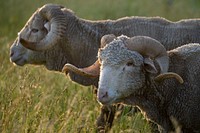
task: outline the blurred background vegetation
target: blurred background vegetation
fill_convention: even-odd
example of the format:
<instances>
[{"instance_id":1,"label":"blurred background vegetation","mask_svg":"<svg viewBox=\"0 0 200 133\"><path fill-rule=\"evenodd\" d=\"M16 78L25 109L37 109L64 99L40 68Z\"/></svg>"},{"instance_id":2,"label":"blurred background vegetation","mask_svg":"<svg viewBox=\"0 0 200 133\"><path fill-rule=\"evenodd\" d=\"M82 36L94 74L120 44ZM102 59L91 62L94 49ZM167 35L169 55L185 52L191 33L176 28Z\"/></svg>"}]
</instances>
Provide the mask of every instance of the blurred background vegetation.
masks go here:
<instances>
[{"instance_id":1,"label":"blurred background vegetation","mask_svg":"<svg viewBox=\"0 0 200 133\"><path fill-rule=\"evenodd\" d=\"M47 3L57 3L73 10L79 17L92 20L107 19L115 19L127 16L160 16L168 19L172 21L177 21L181 19L196 18L200 17L200 0L189 0L185 1L181 0L102 0L23 0L0 0L0 132L13 133L25 133L29 132L33 133L38 132L69 132L73 133L78 132L95 132L95 121L99 113L100 106L97 102L95 97L92 92L92 87L84 87L73 83L62 74L51 72L40 66L40 68L30 65L23 67L14 66L13 64L9 62L9 47L17 36L17 32L19 32L29 18L36 9ZM150 128L140 113L135 114L125 110L122 117L115 120L113 128L110 132L128 132L133 133L150 132Z\"/></svg>"},{"instance_id":2,"label":"blurred background vegetation","mask_svg":"<svg viewBox=\"0 0 200 133\"><path fill-rule=\"evenodd\" d=\"M47 3L55 3L60 4L66 7L71 9L80 17L87 19L97 20L100 19L116 19L120 17L129 16L160 16L168 19L172 21L176 21L181 19L192 18L198 18L200 9L200 0L189 0L185 1L179 0L155 0L151 1L147 0L85 0L87 1L81 0L33 0L35 1L29 0L1 0L0 3L1 6L0 11L0 23L1 29L0 36L11 36L11 37L15 36L18 31L22 28L25 23L36 9Z\"/></svg>"}]
</instances>

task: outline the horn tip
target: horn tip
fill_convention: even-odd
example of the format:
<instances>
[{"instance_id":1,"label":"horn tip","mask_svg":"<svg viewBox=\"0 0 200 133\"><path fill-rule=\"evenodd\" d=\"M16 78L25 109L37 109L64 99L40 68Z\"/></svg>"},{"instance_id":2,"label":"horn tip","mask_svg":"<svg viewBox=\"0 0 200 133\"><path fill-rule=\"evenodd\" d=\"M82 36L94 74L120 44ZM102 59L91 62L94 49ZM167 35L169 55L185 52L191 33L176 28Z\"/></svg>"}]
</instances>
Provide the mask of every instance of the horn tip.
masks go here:
<instances>
[{"instance_id":1,"label":"horn tip","mask_svg":"<svg viewBox=\"0 0 200 133\"><path fill-rule=\"evenodd\" d=\"M69 70L66 69L68 69L68 65L70 64L65 64L62 69L62 73L64 73Z\"/></svg>"},{"instance_id":2,"label":"horn tip","mask_svg":"<svg viewBox=\"0 0 200 133\"><path fill-rule=\"evenodd\" d=\"M157 82L161 82L162 80L170 78L174 78L181 84L185 83L184 82L184 81L181 76L175 73L171 72L169 72L161 74L154 78L156 79L153 79Z\"/></svg>"}]
</instances>

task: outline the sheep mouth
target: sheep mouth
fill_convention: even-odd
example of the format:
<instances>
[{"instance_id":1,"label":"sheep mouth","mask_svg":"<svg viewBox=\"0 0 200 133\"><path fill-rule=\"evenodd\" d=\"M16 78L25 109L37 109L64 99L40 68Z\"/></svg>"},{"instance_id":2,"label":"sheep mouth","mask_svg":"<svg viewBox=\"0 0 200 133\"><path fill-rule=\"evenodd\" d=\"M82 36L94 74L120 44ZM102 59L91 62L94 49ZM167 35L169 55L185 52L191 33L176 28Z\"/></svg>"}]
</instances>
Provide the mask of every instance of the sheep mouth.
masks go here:
<instances>
[{"instance_id":1,"label":"sheep mouth","mask_svg":"<svg viewBox=\"0 0 200 133\"><path fill-rule=\"evenodd\" d=\"M98 102L103 105L107 105L105 106L111 105L116 103L116 98L110 98L107 100L102 100L98 98Z\"/></svg>"},{"instance_id":2,"label":"sheep mouth","mask_svg":"<svg viewBox=\"0 0 200 133\"><path fill-rule=\"evenodd\" d=\"M24 59L20 58L12 58L11 56L10 61L11 62L15 65L20 66L24 66L26 61Z\"/></svg>"},{"instance_id":3,"label":"sheep mouth","mask_svg":"<svg viewBox=\"0 0 200 133\"><path fill-rule=\"evenodd\" d=\"M67 75L69 74L69 71L66 71L64 72L66 76ZM63 72L63 71L62 70L62 72Z\"/></svg>"}]
</instances>

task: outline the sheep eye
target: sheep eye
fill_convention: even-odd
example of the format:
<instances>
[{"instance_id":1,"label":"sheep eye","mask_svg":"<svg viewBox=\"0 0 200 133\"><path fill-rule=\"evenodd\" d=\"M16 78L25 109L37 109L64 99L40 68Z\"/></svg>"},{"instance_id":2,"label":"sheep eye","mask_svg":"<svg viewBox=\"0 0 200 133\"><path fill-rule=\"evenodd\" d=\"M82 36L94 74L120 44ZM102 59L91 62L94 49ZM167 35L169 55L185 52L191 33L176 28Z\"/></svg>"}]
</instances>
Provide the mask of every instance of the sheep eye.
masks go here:
<instances>
[{"instance_id":1,"label":"sheep eye","mask_svg":"<svg viewBox=\"0 0 200 133\"><path fill-rule=\"evenodd\" d=\"M36 29L32 29L33 34L34 33L36 33L40 30Z\"/></svg>"},{"instance_id":2,"label":"sheep eye","mask_svg":"<svg viewBox=\"0 0 200 133\"><path fill-rule=\"evenodd\" d=\"M129 63L128 61L126 65L129 66L134 66L134 64L131 60Z\"/></svg>"}]
</instances>

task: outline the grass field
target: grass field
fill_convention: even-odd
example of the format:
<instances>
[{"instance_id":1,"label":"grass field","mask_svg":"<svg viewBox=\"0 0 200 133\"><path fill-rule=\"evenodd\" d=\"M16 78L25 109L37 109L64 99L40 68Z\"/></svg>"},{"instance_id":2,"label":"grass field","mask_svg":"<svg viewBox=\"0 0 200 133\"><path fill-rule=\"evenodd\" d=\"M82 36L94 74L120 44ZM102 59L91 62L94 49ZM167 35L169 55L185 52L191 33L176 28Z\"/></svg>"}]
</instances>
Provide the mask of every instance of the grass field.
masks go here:
<instances>
[{"instance_id":1,"label":"grass field","mask_svg":"<svg viewBox=\"0 0 200 133\"><path fill-rule=\"evenodd\" d=\"M200 4L199 0L189 0L185 1L181 0L156 0L152 1L148 0L80 0L34 0L7 0L5 1L1 0L0 3L1 6L0 11L0 132L7 133L39 133L48 132L53 133L57 132L66 133L91 133L95 132L95 124L97 116L99 115L100 107L93 93L92 87L87 87L81 86L72 82L63 74L49 71L42 66L27 65L23 67L15 66L9 61L9 48L15 38L20 30L35 10L46 3L57 3L73 10L77 16L87 19L95 20L102 19L114 19L125 16L161 16L173 21L186 18L196 18L200 17ZM150 132L150 128L148 124L140 113L128 112L126 109L121 116L114 121L114 125L110 132L113 133L146 133Z\"/></svg>"}]
</instances>

